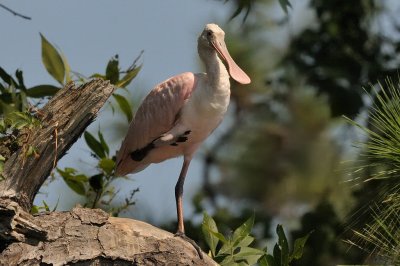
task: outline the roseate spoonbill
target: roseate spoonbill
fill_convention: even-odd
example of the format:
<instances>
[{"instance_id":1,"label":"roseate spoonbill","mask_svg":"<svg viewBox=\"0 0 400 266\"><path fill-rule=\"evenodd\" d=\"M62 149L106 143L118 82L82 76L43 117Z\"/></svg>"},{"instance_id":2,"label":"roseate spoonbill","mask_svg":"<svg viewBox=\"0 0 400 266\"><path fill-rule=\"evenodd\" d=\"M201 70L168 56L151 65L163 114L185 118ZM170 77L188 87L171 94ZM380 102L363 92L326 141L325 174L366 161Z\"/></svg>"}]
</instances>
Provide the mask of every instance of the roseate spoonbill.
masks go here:
<instances>
[{"instance_id":1,"label":"roseate spoonbill","mask_svg":"<svg viewBox=\"0 0 400 266\"><path fill-rule=\"evenodd\" d=\"M251 81L247 74L234 62L227 49L224 40L225 33L217 24L207 24L198 39L198 52L200 57L205 64L206 73L196 73L187 72L173 77L157 85L147 96L143 101L137 111L126 136L117 155L115 175L124 175L141 171L152 163L158 163L168 159L183 155L183 165L175 189L178 226L176 235L188 240L184 234L183 209L182 198L184 181L193 155L200 145L213 131L221 122L229 104L230 96L230 77L242 84L249 84ZM227 63L227 69L223 63Z\"/></svg>"}]
</instances>

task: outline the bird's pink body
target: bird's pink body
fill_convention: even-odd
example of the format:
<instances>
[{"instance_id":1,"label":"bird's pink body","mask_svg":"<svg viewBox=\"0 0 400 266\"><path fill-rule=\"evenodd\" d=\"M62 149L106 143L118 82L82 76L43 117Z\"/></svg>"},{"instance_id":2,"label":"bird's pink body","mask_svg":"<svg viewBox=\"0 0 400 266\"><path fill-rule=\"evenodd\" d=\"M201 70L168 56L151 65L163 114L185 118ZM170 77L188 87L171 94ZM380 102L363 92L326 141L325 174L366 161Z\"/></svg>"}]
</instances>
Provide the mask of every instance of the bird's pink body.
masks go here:
<instances>
[{"instance_id":1,"label":"bird's pink body","mask_svg":"<svg viewBox=\"0 0 400 266\"><path fill-rule=\"evenodd\" d=\"M188 101L197 86L198 78L195 74L187 72L171 78L156 86L148 95L138 109L134 119L130 125L127 135L122 145L117 158L117 162L121 162L117 169L117 175L124 175L141 171L151 163L158 163L171 158L194 152L192 147L194 143L192 139L188 142L177 146L166 145L151 150L145 158L141 161L134 161L129 158L130 153L138 148L142 148L162 135L168 132L176 126L178 126L179 118L182 108Z\"/></svg>"},{"instance_id":2,"label":"bird's pink body","mask_svg":"<svg viewBox=\"0 0 400 266\"><path fill-rule=\"evenodd\" d=\"M196 74L188 72L175 76L156 86L146 97L138 109L117 155L115 175L124 175L137 172L142 170L152 163L158 163L167 159L183 155L184 161L179 179L175 189L177 203L178 225L178 233L184 233L182 199L183 185L187 170L193 155L200 145L213 131L220 123L228 108L230 96L230 77L243 84L250 84L250 78L238 67L229 54L224 41L224 32L216 24L208 24L198 39L198 52L206 67L206 73L200 73ZM224 65L223 61L227 64L228 70Z\"/></svg>"}]
</instances>

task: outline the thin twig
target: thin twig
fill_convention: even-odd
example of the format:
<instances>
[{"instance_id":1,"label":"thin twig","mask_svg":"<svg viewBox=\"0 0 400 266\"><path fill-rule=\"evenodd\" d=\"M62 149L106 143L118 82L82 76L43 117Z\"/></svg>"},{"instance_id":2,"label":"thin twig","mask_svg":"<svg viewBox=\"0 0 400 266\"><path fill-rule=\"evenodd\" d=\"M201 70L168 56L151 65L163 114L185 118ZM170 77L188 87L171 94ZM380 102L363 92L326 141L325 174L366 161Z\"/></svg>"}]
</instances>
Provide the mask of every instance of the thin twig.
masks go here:
<instances>
[{"instance_id":1,"label":"thin twig","mask_svg":"<svg viewBox=\"0 0 400 266\"><path fill-rule=\"evenodd\" d=\"M0 3L0 7L6 10L11 13L15 16L17 16L27 20L31 20L31 17L26 16L14 11L3 4Z\"/></svg>"}]
</instances>

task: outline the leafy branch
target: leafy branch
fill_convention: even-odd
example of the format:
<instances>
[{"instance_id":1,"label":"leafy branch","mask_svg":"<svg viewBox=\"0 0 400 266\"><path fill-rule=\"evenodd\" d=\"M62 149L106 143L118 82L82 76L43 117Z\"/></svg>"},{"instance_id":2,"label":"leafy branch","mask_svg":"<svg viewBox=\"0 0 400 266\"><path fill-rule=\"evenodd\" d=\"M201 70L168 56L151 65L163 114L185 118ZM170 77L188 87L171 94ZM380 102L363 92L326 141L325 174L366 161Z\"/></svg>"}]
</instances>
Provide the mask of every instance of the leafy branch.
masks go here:
<instances>
[{"instance_id":1,"label":"leafy branch","mask_svg":"<svg viewBox=\"0 0 400 266\"><path fill-rule=\"evenodd\" d=\"M7 139L9 141L2 141L3 146L8 145L7 150L14 150L22 147L27 155L33 155L38 156L35 147L24 147L24 139L29 137L29 130L34 126L41 125L36 116L40 116L40 111L32 107L32 103L52 96L68 83L73 80L83 82L87 80L83 75L73 72L64 54L47 40L41 33L41 44L42 63L47 71L61 87L45 84L39 85L29 88L25 85L22 70L17 70L14 77L0 67L0 136L3 140ZM113 176L115 157L110 155L110 150L103 134L99 131L96 137L88 132L84 132L84 138L93 156L97 160L96 175L86 175L73 168L57 169L57 172L74 192L87 197L88 205L94 208L99 206L107 208L116 215L122 211L135 204L133 197L138 190L133 190L130 196L126 197L124 204L113 208L109 207L117 193L111 183L117 178ZM104 74L93 74L89 78L101 78L107 80L118 88L126 88L137 75L142 67L137 64L140 54L126 70L120 70L118 54L109 60ZM127 99L121 94L113 94L115 101L129 122L133 117L131 105ZM10 152L5 153L0 146L0 174ZM40 209L46 210L46 206Z\"/></svg>"},{"instance_id":2,"label":"leafy branch","mask_svg":"<svg viewBox=\"0 0 400 266\"><path fill-rule=\"evenodd\" d=\"M233 234L227 237L218 232L218 228L215 222L211 217L204 213L202 227L203 236L210 250L209 255L217 262L221 265L253 265L257 264L263 266L289 266L292 261L301 258L305 244L310 234L310 233L303 237L295 240L293 249L290 253L288 242L282 226L278 225L276 230L278 237L278 241L273 250L273 254L267 254L267 246L263 249L259 249L249 246L254 242L255 238L250 234L254 224L254 215L233 231Z\"/></svg>"}]
</instances>

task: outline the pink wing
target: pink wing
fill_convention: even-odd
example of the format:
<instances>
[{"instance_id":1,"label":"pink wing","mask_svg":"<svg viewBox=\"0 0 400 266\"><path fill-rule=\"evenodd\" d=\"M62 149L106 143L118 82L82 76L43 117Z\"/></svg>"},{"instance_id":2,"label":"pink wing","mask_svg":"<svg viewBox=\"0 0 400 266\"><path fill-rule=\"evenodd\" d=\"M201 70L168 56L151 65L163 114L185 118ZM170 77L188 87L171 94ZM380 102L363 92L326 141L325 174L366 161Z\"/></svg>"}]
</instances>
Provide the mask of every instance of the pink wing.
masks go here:
<instances>
[{"instance_id":1,"label":"pink wing","mask_svg":"<svg viewBox=\"0 0 400 266\"><path fill-rule=\"evenodd\" d=\"M154 140L170 130L173 127L181 109L196 87L197 77L192 72L187 72L173 77L156 86L146 97L138 109L131 123L127 134L117 155L116 166L116 176L125 175L129 173L142 171L150 163L145 160L141 161L133 161L130 156L132 152L145 147Z\"/></svg>"}]
</instances>

